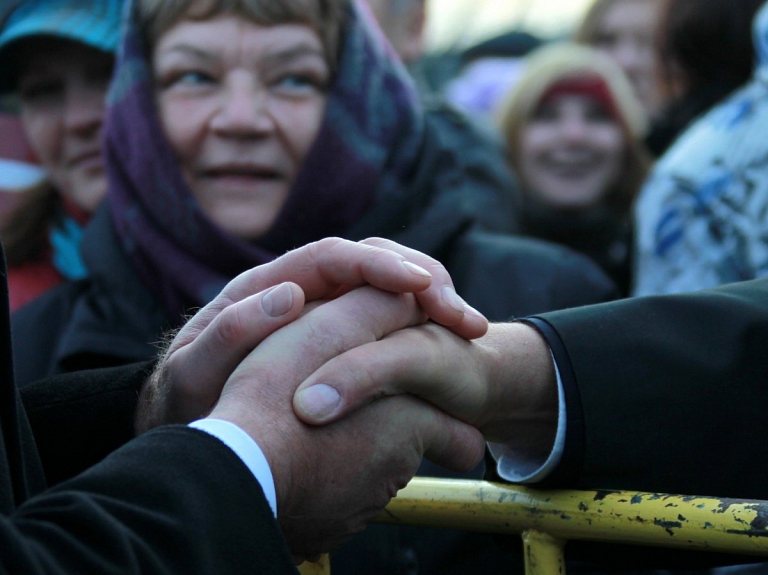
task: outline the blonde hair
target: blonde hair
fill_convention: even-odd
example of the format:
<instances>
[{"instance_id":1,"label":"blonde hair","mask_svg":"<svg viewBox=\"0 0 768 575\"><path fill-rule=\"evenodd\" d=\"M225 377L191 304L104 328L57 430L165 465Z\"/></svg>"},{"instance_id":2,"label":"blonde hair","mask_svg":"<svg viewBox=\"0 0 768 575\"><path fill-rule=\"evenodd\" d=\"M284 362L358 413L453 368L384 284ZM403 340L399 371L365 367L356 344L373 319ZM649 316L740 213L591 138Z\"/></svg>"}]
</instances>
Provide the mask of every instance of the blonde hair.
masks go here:
<instances>
[{"instance_id":1,"label":"blonde hair","mask_svg":"<svg viewBox=\"0 0 768 575\"><path fill-rule=\"evenodd\" d=\"M605 197L605 201L621 212L628 210L635 196L646 177L651 164L651 158L644 141L648 128L647 117L635 95L631 85L622 71L609 57L591 48L570 43L559 43L545 46L532 53L527 59L526 65L521 77L507 98L503 100L498 113L498 124L505 139L510 163L520 173L518 162L520 141L522 132L539 107L541 100L551 87L563 80L584 77L596 77L603 81L613 101L618 119L628 145L627 164L623 177L617 189L610 191Z\"/></svg>"},{"instance_id":2,"label":"blonde hair","mask_svg":"<svg viewBox=\"0 0 768 575\"><path fill-rule=\"evenodd\" d=\"M627 1L625 0L595 0L587 11L574 35L574 40L578 43L593 45L597 42L600 25L605 15L612 6L618 3Z\"/></svg>"},{"instance_id":3,"label":"blonde hair","mask_svg":"<svg viewBox=\"0 0 768 575\"><path fill-rule=\"evenodd\" d=\"M586 13L575 33L573 38L575 42L593 46L598 43L600 30L603 19L610 9L617 4L627 2L633 0L595 0Z\"/></svg>"},{"instance_id":4,"label":"blonde hair","mask_svg":"<svg viewBox=\"0 0 768 575\"><path fill-rule=\"evenodd\" d=\"M231 13L251 20L259 24L270 25L289 23L302 23L310 26L318 33L324 45L327 62L332 70L336 70L341 33L346 17L345 9L351 0L139 0L139 10L142 29L150 47L154 46L162 34L182 19L203 20L225 13Z\"/></svg>"}]
</instances>

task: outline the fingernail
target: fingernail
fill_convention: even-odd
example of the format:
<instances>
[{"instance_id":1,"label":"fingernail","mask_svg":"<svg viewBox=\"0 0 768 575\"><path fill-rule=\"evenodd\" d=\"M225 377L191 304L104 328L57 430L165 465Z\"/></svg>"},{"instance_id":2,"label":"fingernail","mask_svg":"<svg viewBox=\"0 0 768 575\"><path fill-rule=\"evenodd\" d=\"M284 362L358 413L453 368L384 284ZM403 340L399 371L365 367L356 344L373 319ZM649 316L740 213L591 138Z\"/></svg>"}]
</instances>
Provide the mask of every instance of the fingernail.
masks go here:
<instances>
[{"instance_id":1,"label":"fingernail","mask_svg":"<svg viewBox=\"0 0 768 575\"><path fill-rule=\"evenodd\" d=\"M410 271L415 274L424 277L432 278L432 274L425 269L417 265L407 261L402 261L403 265Z\"/></svg>"},{"instance_id":2,"label":"fingernail","mask_svg":"<svg viewBox=\"0 0 768 575\"><path fill-rule=\"evenodd\" d=\"M464 301L456 292L453 288L449 286L445 286L441 292L442 300L451 307L457 311L463 313L465 312L465 308L468 307Z\"/></svg>"},{"instance_id":3,"label":"fingernail","mask_svg":"<svg viewBox=\"0 0 768 575\"><path fill-rule=\"evenodd\" d=\"M269 291L262 299L262 307L267 314L272 317L278 317L290 311L293 305L293 293L289 284L284 283Z\"/></svg>"},{"instance_id":4,"label":"fingernail","mask_svg":"<svg viewBox=\"0 0 768 575\"><path fill-rule=\"evenodd\" d=\"M333 413L341 402L341 396L335 388L325 384L315 384L298 393L296 398L300 410L314 419L319 420L325 419Z\"/></svg>"},{"instance_id":5,"label":"fingernail","mask_svg":"<svg viewBox=\"0 0 768 575\"><path fill-rule=\"evenodd\" d=\"M465 306L465 313L487 320L486 316L474 308L468 305L468 304L466 305Z\"/></svg>"}]
</instances>

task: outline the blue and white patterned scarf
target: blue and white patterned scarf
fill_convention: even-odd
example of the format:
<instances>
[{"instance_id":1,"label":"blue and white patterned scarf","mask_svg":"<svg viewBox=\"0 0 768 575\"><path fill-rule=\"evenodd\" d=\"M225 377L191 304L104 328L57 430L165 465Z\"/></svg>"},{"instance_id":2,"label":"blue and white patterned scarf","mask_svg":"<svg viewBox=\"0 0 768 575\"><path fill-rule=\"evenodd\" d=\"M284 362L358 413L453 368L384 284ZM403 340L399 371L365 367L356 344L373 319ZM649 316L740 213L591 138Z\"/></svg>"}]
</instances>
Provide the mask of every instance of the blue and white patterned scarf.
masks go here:
<instances>
[{"instance_id":1,"label":"blue and white patterned scarf","mask_svg":"<svg viewBox=\"0 0 768 575\"><path fill-rule=\"evenodd\" d=\"M758 63L753 80L692 124L660 160L640 194L635 210L637 237L636 273L634 295L645 295L691 291L768 275L768 4L758 12L754 22L754 34Z\"/></svg>"}]
</instances>

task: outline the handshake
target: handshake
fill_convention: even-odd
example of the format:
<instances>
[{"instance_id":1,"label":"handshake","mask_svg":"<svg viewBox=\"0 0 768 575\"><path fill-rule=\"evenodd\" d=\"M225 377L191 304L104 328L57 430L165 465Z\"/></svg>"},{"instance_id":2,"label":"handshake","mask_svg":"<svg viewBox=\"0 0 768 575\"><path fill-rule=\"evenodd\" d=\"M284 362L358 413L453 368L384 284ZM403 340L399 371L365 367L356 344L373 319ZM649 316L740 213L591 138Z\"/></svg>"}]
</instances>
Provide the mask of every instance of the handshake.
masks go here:
<instances>
[{"instance_id":1,"label":"handshake","mask_svg":"<svg viewBox=\"0 0 768 575\"><path fill-rule=\"evenodd\" d=\"M241 274L176 334L141 391L135 422L137 434L167 423L186 423L204 418L233 423L254 440L268 461L275 487L278 523L296 559L332 550L364 528L412 478L423 457L452 470L472 469L482 458L487 440L546 456L554 443L558 416L558 391L548 346L535 329L523 323L489 324L487 319L460 299L444 266L428 256L381 238L356 243L338 239L325 239L289 253L272 262Z\"/></svg>"}]
</instances>

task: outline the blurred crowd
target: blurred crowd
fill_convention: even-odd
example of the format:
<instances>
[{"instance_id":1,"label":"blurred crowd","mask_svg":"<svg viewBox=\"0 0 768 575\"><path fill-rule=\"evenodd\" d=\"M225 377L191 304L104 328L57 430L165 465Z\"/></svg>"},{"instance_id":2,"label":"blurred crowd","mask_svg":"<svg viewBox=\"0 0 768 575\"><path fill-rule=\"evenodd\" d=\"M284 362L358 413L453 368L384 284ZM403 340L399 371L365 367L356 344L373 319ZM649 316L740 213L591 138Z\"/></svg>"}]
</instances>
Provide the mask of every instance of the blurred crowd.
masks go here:
<instances>
[{"instance_id":1,"label":"blurred crowd","mask_svg":"<svg viewBox=\"0 0 768 575\"><path fill-rule=\"evenodd\" d=\"M760 145L747 128L759 129L761 30L754 18L761 0L725 3L714 0L596 0L570 38L544 39L516 29L472 47L450 58L425 54L426 3L419 0L370 0L369 6L389 44L407 68L429 119L439 122L438 132L461 149L464 174L482 193L466 190L473 222L494 231L542 239L587 255L615 282L621 296L684 291L760 276L765 265L759 221L760 207ZM23 10L6 15L2 37L2 139L0 143L0 229L9 265L11 304L14 310L62 282L82 280L89 274L79 249L83 232L109 187L103 150L106 98L119 39L121 2L73 3L73 10L96 12L93 22L75 29L54 14L68 3L51 3L50 19ZM343 235L350 226L342 226L332 232Z\"/></svg>"},{"instance_id":2,"label":"blurred crowd","mask_svg":"<svg viewBox=\"0 0 768 575\"><path fill-rule=\"evenodd\" d=\"M313 20L317 35L298 25L277 36L270 24L307 20L302 1L231 0L166 3L148 0L19 0L2 5L0 42L0 233L7 262L17 381L22 386L39 378L80 369L120 365L153 357L164 332L177 327L239 273L322 237L385 237L435 257L450 271L460 296L493 321L627 297L692 291L768 275L768 145L762 121L768 121L768 9L758 0L596 0L569 38L548 39L515 29L452 56L449 78L425 52L426 7L423 0L338 0L326 2ZM499 570L502 552L473 535L371 528L336 555L335 573L353 573L379 561L387 572L479 573ZM425 462L422 474L443 474Z\"/></svg>"}]
</instances>

